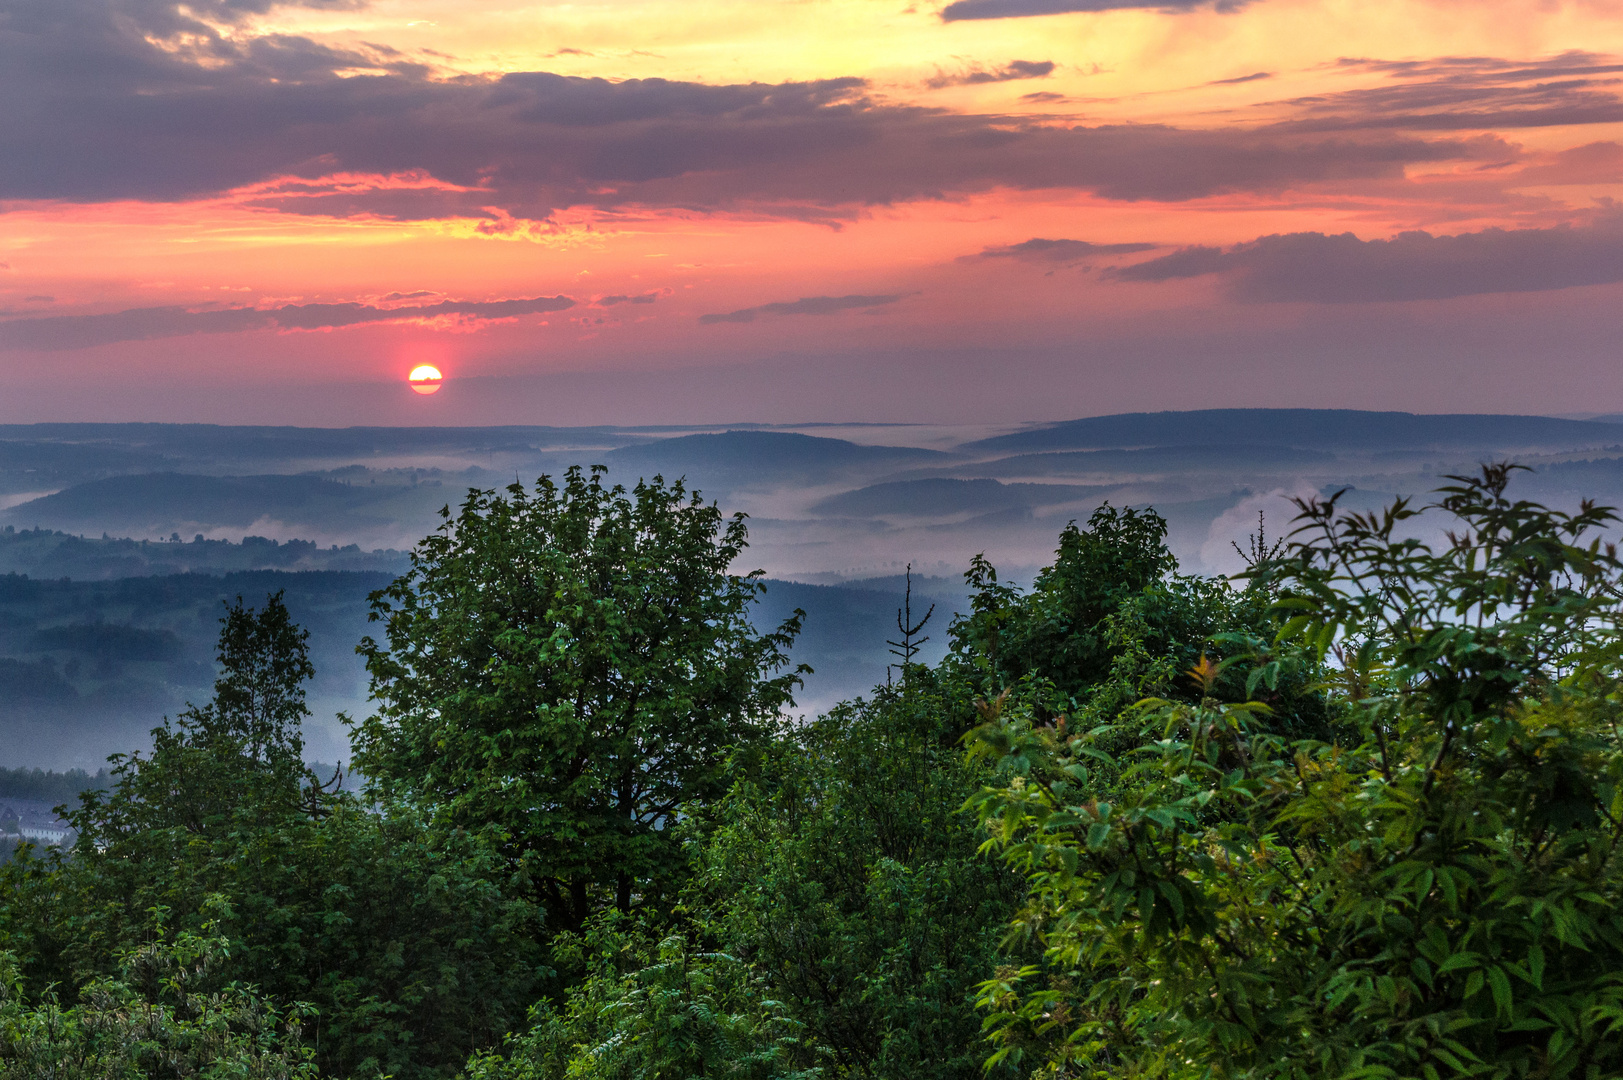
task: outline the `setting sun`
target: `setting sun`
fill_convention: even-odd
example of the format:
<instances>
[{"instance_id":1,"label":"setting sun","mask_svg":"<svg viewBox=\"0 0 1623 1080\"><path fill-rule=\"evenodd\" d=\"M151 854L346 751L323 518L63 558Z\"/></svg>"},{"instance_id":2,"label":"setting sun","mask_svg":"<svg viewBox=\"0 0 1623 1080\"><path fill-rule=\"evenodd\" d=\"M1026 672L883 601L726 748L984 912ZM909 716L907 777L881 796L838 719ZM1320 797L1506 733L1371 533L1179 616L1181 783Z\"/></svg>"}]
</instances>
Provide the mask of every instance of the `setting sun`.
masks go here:
<instances>
[{"instance_id":1,"label":"setting sun","mask_svg":"<svg viewBox=\"0 0 1623 1080\"><path fill-rule=\"evenodd\" d=\"M431 365L421 365L411 370L408 379L413 390L419 394L427 395L436 393L442 385L442 373L435 367Z\"/></svg>"}]
</instances>

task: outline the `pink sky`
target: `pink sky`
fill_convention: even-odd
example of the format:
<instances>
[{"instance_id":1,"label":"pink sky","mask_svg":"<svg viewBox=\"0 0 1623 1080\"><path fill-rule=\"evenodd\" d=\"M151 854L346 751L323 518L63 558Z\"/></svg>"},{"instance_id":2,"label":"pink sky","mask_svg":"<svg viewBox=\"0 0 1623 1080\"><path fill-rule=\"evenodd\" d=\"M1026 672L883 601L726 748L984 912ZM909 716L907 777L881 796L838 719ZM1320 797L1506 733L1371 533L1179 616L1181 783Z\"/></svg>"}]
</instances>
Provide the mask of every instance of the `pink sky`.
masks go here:
<instances>
[{"instance_id":1,"label":"pink sky","mask_svg":"<svg viewBox=\"0 0 1623 1080\"><path fill-rule=\"evenodd\" d=\"M261 0L0 0L0 329L0 422L86 419L340 424L609 423L858 420L1008 422L1144 409L1260 405L1544 412L1623 412L1623 2L1410 0L1133 3L1129 0L728 0L616 0L571 4L336 0L280 7ZM419 362L446 372L439 395L413 396L403 378Z\"/></svg>"}]
</instances>

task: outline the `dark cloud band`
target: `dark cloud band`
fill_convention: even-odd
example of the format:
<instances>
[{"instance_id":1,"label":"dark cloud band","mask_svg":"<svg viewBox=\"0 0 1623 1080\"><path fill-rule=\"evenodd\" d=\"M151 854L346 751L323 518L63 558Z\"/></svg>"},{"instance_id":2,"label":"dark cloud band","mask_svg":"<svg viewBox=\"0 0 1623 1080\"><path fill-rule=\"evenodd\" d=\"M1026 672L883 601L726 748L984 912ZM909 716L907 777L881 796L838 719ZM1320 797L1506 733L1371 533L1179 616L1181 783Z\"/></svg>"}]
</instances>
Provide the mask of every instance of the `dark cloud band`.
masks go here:
<instances>
[{"instance_id":1,"label":"dark cloud band","mask_svg":"<svg viewBox=\"0 0 1623 1080\"><path fill-rule=\"evenodd\" d=\"M106 344L202 334L268 330L324 330L371 323L455 316L491 319L558 311L574 306L575 301L565 296L493 301L448 301L416 307L384 308L355 303L289 305L267 309L240 308L195 312L179 306L140 308L105 314L16 319L0 323L0 348L50 351L87 348Z\"/></svg>"},{"instance_id":2,"label":"dark cloud band","mask_svg":"<svg viewBox=\"0 0 1623 1080\"><path fill-rule=\"evenodd\" d=\"M1225 12L1237 10L1250 0L957 0L942 9L941 18L946 21L1011 18L1135 9L1152 9L1170 12L1187 12L1202 8L1212 8Z\"/></svg>"},{"instance_id":3,"label":"dark cloud band","mask_svg":"<svg viewBox=\"0 0 1623 1080\"><path fill-rule=\"evenodd\" d=\"M1267 236L1228 248L1190 247L1145 262L1106 271L1106 276L1121 281L1162 282L1218 274L1231 295L1240 300L1278 302L1356 303L1446 299L1479 294L1540 291L1623 282L1623 217L1612 217L1586 227L1513 230L1493 229L1451 236L1409 231L1385 240L1361 240L1352 234L1333 235L1311 232Z\"/></svg>"}]
</instances>

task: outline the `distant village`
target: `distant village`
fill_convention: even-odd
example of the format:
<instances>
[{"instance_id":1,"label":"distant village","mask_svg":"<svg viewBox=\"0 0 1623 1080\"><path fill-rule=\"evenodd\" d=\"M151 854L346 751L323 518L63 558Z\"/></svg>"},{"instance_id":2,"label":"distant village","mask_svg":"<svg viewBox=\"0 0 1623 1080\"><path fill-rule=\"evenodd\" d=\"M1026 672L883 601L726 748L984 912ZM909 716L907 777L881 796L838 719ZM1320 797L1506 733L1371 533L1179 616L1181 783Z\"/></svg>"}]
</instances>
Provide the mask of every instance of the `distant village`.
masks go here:
<instances>
[{"instance_id":1,"label":"distant village","mask_svg":"<svg viewBox=\"0 0 1623 1080\"><path fill-rule=\"evenodd\" d=\"M44 846L68 845L75 836L71 825L55 813L52 802L7 798L0 798L0 838L14 838Z\"/></svg>"}]
</instances>

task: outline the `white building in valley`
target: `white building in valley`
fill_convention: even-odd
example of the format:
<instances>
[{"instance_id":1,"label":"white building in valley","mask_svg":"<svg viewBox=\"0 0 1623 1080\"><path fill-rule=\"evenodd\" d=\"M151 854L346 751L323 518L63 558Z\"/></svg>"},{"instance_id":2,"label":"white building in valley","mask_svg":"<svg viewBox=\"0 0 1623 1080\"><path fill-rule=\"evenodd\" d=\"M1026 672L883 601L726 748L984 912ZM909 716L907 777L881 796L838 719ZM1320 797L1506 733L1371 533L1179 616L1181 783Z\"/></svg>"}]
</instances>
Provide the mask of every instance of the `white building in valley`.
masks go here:
<instances>
[{"instance_id":1,"label":"white building in valley","mask_svg":"<svg viewBox=\"0 0 1623 1080\"><path fill-rule=\"evenodd\" d=\"M65 845L71 842L75 834L69 823L55 814L52 804L33 800L0 799L0 835L8 834L39 845L52 846Z\"/></svg>"}]
</instances>

